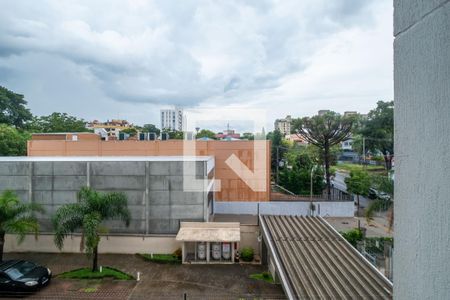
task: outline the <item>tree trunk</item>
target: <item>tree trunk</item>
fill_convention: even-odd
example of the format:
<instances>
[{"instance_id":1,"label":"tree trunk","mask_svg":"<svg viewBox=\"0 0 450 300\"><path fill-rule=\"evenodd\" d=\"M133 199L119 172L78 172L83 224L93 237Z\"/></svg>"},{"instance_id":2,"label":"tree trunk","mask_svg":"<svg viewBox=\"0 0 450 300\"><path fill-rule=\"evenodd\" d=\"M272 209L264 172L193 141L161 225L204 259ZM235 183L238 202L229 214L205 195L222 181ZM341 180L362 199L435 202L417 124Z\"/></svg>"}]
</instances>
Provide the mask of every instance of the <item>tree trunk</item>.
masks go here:
<instances>
[{"instance_id":1,"label":"tree trunk","mask_svg":"<svg viewBox=\"0 0 450 300\"><path fill-rule=\"evenodd\" d=\"M3 255L4 247L5 237L5 233L4 231L0 231L0 262L3 261Z\"/></svg>"},{"instance_id":2,"label":"tree trunk","mask_svg":"<svg viewBox=\"0 0 450 300\"><path fill-rule=\"evenodd\" d=\"M93 259L92 270L93 272L97 271L98 267L98 246L96 246L95 248L94 246L93 253Z\"/></svg>"},{"instance_id":3,"label":"tree trunk","mask_svg":"<svg viewBox=\"0 0 450 300\"><path fill-rule=\"evenodd\" d=\"M329 145L327 144L325 144L324 151L324 159L325 167L326 179L327 193L327 197L329 201L331 198L331 187L330 172Z\"/></svg>"},{"instance_id":4,"label":"tree trunk","mask_svg":"<svg viewBox=\"0 0 450 300\"><path fill-rule=\"evenodd\" d=\"M385 167L387 171L390 171L392 167L392 161L393 155L387 154L385 154L384 157L385 163Z\"/></svg>"}]
</instances>

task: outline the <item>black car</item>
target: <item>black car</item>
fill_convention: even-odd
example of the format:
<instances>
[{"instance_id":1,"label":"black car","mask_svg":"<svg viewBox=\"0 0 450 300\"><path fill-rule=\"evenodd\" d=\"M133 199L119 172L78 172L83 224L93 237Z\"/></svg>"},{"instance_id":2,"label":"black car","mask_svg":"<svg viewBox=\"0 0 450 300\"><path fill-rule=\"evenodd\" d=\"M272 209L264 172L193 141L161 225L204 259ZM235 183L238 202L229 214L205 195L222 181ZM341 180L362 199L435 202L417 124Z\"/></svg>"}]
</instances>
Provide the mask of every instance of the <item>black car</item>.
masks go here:
<instances>
[{"instance_id":1,"label":"black car","mask_svg":"<svg viewBox=\"0 0 450 300\"><path fill-rule=\"evenodd\" d=\"M25 294L36 291L42 287L48 285L51 279L52 274L50 269L37 265L32 262L21 260L9 260L0 262L0 294Z\"/></svg>"}]
</instances>

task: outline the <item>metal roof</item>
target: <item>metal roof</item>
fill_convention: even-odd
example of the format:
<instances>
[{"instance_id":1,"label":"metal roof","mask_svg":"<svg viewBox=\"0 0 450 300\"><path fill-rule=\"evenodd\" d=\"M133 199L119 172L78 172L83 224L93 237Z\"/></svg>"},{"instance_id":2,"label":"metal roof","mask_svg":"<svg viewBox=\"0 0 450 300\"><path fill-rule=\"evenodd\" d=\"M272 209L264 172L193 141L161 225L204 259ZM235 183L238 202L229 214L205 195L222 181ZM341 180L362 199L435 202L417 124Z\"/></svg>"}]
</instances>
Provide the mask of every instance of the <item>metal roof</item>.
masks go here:
<instances>
[{"instance_id":1,"label":"metal roof","mask_svg":"<svg viewBox=\"0 0 450 300\"><path fill-rule=\"evenodd\" d=\"M320 217L284 216L261 216L261 224L268 247L273 257L287 296L292 299L392 299L393 291L392 283L373 266L335 230L325 221Z\"/></svg>"},{"instance_id":2,"label":"metal roof","mask_svg":"<svg viewBox=\"0 0 450 300\"><path fill-rule=\"evenodd\" d=\"M192 242L196 241L201 242L240 242L240 224L237 222L181 222L179 231L176 237L176 241L188 241Z\"/></svg>"}]
</instances>

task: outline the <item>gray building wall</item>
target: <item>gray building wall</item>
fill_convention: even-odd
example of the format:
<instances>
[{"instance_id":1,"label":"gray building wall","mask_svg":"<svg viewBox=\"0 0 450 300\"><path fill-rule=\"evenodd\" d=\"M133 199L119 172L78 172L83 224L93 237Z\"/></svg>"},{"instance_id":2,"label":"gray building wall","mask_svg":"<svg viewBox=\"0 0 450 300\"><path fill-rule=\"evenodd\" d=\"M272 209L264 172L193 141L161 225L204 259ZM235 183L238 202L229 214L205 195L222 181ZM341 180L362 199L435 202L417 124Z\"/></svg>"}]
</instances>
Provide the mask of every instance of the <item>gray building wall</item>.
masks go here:
<instances>
[{"instance_id":1,"label":"gray building wall","mask_svg":"<svg viewBox=\"0 0 450 300\"><path fill-rule=\"evenodd\" d=\"M191 186L189 191L183 191L183 181L189 178L206 179L206 161L194 161L190 162L176 161L9 161L0 161L0 190L10 189L16 191L22 201L40 203L47 212L38 216L41 224L41 232L52 232L51 217L58 208L67 203L75 202L77 193L83 186L88 186L100 192L110 192L115 191L125 193L128 199L128 206L132 216L130 226L126 227L121 221L108 221L112 233L149 234L173 234L177 232L179 227L179 222L185 220L202 221L207 219L207 192L201 184L197 186Z\"/></svg>"},{"instance_id":2,"label":"gray building wall","mask_svg":"<svg viewBox=\"0 0 450 300\"><path fill-rule=\"evenodd\" d=\"M450 162L450 0L394 0L394 33L395 127L396 168L395 197L394 297L397 299L450 299L450 182L449 178Z\"/></svg>"}]
</instances>

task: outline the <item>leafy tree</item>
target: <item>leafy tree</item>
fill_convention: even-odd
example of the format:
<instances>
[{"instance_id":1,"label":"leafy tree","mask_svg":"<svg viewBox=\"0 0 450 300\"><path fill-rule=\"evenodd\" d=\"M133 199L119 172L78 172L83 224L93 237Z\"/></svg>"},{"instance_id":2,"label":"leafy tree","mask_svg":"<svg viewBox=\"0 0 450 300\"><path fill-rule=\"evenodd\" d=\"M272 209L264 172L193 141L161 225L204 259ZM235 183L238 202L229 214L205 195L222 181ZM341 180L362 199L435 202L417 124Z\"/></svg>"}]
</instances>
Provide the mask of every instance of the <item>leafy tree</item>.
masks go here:
<instances>
[{"instance_id":1,"label":"leafy tree","mask_svg":"<svg viewBox=\"0 0 450 300\"><path fill-rule=\"evenodd\" d=\"M135 128L129 127L131 128L126 128L120 131L123 133L128 134L133 137L134 136L138 135L137 134L137 129Z\"/></svg>"},{"instance_id":2,"label":"leafy tree","mask_svg":"<svg viewBox=\"0 0 450 300\"><path fill-rule=\"evenodd\" d=\"M207 129L203 129L201 130L197 133L196 138L201 138L205 137L213 139L216 139L215 135L217 135L212 131Z\"/></svg>"},{"instance_id":3,"label":"leafy tree","mask_svg":"<svg viewBox=\"0 0 450 300\"><path fill-rule=\"evenodd\" d=\"M254 140L255 138L254 134L249 132L245 132L247 133L243 133L241 137L241 139L248 140Z\"/></svg>"},{"instance_id":4,"label":"leafy tree","mask_svg":"<svg viewBox=\"0 0 450 300\"><path fill-rule=\"evenodd\" d=\"M310 194L311 176L311 171L316 164L309 154L305 151L300 151L290 150L285 156L287 163L282 169L280 173L280 180L279 184L286 189L296 194L301 195ZM313 194L322 194L324 186L323 181L323 171L320 167L313 170Z\"/></svg>"},{"instance_id":5,"label":"leafy tree","mask_svg":"<svg viewBox=\"0 0 450 300\"><path fill-rule=\"evenodd\" d=\"M342 233L341 233L344 238L354 247L356 248L357 246L358 241L362 241L363 239L363 235L361 230L357 228L355 228Z\"/></svg>"},{"instance_id":6,"label":"leafy tree","mask_svg":"<svg viewBox=\"0 0 450 300\"><path fill-rule=\"evenodd\" d=\"M98 247L100 240L100 234L106 232L108 229L102 226L102 222L106 220L119 219L123 221L128 227L130 220L130 213L127 207L127 197L122 193L100 193L92 189L85 187L80 190L78 194L78 201L75 203L65 204L57 210L52 220L55 232L54 242L59 249L63 248L65 238L70 234L80 229L82 234L80 249L84 249L88 256L93 256L92 267L92 271L96 271L98 266L97 262L98 256Z\"/></svg>"},{"instance_id":7,"label":"leafy tree","mask_svg":"<svg viewBox=\"0 0 450 300\"><path fill-rule=\"evenodd\" d=\"M153 124L145 124L142 129L142 132L151 133L156 133L157 136L161 135L160 134L160 129L158 128Z\"/></svg>"},{"instance_id":8,"label":"leafy tree","mask_svg":"<svg viewBox=\"0 0 450 300\"><path fill-rule=\"evenodd\" d=\"M25 156L27 153L27 141L31 136L25 132L21 132L15 128L11 126L4 124L0 124L0 156Z\"/></svg>"},{"instance_id":9,"label":"leafy tree","mask_svg":"<svg viewBox=\"0 0 450 300\"><path fill-rule=\"evenodd\" d=\"M366 196L368 193L371 186L371 178L367 172L365 171L358 170L354 170L350 172L350 177L345 178L345 182L347 187L347 191L350 193L355 194L357 197L357 213L359 216L360 200L360 195Z\"/></svg>"},{"instance_id":10,"label":"leafy tree","mask_svg":"<svg viewBox=\"0 0 450 300\"><path fill-rule=\"evenodd\" d=\"M71 116L66 113L61 113L55 112L50 115L46 116L34 117L29 125L29 129L34 132L52 133L61 132L86 132L90 131L85 126L86 122L82 119L76 118L78 117Z\"/></svg>"},{"instance_id":11,"label":"leafy tree","mask_svg":"<svg viewBox=\"0 0 450 300\"><path fill-rule=\"evenodd\" d=\"M39 225L37 220L34 215L34 212L38 212L45 213L41 206L35 203L22 203L14 192L6 189L0 196L0 263L3 258L3 252L5 240L5 234L16 234L18 243L22 243L27 233L32 232L37 236L39 232Z\"/></svg>"},{"instance_id":12,"label":"leafy tree","mask_svg":"<svg viewBox=\"0 0 450 300\"><path fill-rule=\"evenodd\" d=\"M383 192L389 195L389 199L377 199L370 203L367 208L365 214L367 222L371 220L376 211L387 211L387 217L389 225L389 229L392 229L394 220L393 201L394 203L394 181L387 176L377 175L373 175L372 178L373 185L375 189L379 192Z\"/></svg>"},{"instance_id":13,"label":"leafy tree","mask_svg":"<svg viewBox=\"0 0 450 300\"><path fill-rule=\"evenodd\" d=\"M4 123L13 126L17 128L24 128L26 123L32 118L32 115L28 108L26 108L27 101L24 100L24 96L13 92L4 87L0 86L0 123Z\"/></svg>"},{"instance_id":14,"label":"leafy tree","mask_svg":"<svg viewBox=\"0 0 450 300\"><path fill-rule=\"evenodd\" d=\"M271 166L272 170L276 170L278 164L280 159L282 158L287 151L287 146L286 148L283 142L283 138L281 132L278 130L274 130L273 132L269 132L267 135L267 139L271 140Z\"/></svg>"},{"instance_id":15,"label":"leafy tree","mask_svg":"<svg viewBox=\"0 0 450 300\"><path fill-rule=\"evenodd\" d=\"M394 153L394 147L393 143L394 139L394 102L392 101L387 102L379 101L376 108L370 111L368 115L368 119L364 122L359 132L365 139L366 152L368 150L373 153L377 153L377 150L382 152L384 156L386 170L390 170L392 167L392 161Z\"/></svg>"},{"instance_id":16,"label":"leafy tree","mask_svg":"<svg viewBox=\"0 0 450 300\"><path fill-rule=\"evenodd\" d=\"M353 117L344 117L334 112L328 112L320 116L307 117L299 119L294 119L292 125L291 124L292 131L299 135L309 143L315 146L319 149L324 161L328 196L330 199L331 195L330 166L332 158L331 148L344 140L349 139L353 121Z\"/></svg>"},{"instance_id":17,"label":"leafy tree","mask_svg":"<svg viewBox=\"0 0 450 300\"><path fill-rule=\"evenodd\" d=\"M173 130L164 129L162 132L167 133L169 134L169 138L172 139L184 139L184 133L183 131Z\"/></svg>"}]
</instances>

